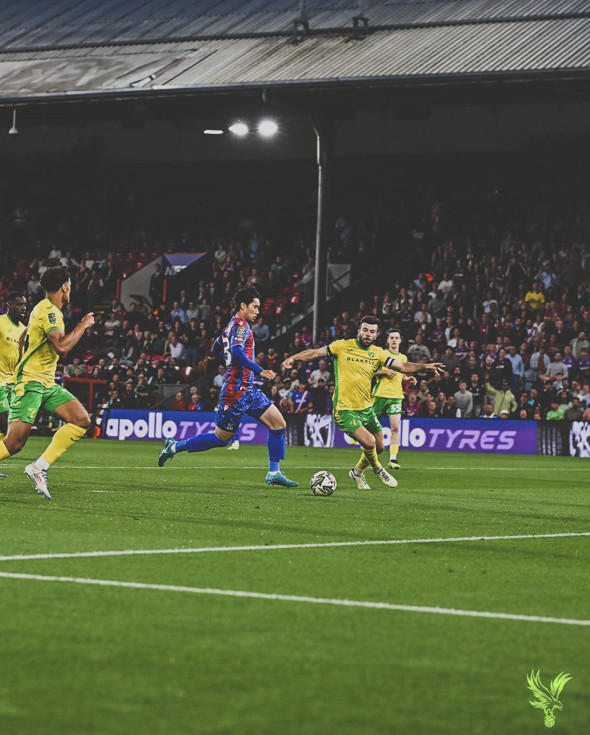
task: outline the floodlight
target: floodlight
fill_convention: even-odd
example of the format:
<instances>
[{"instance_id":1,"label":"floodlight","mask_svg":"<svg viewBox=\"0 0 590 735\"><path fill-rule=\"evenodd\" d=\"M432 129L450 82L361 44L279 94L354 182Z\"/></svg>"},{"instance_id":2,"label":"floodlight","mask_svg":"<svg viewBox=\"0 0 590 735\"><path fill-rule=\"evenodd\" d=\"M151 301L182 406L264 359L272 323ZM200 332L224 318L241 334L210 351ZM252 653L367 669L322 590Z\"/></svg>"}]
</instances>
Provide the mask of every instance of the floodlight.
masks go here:
<instances>
[{"instance_id":1,"label":"floodlight","mask_svg":"<svg viewBox=\"0 0 590 735\"><path fill-rule=\"evenodd\" d=\"M246 123L242 122L236 122L229 127L230 132L239 137L243 137L249 133L249 129Z\"/></svg>"},{"instance_id":2,"label":"floodlight","mask_svg":"<svg viewBox=\"0 0 590 735\"><path fill-rule=\"evenodd\" d=\"M278 130L278 126L275 121L269 119L265 119L260 122L258 126L258 133L264 137L271 137L276 134Z\"/></svg>"}]
</instances>

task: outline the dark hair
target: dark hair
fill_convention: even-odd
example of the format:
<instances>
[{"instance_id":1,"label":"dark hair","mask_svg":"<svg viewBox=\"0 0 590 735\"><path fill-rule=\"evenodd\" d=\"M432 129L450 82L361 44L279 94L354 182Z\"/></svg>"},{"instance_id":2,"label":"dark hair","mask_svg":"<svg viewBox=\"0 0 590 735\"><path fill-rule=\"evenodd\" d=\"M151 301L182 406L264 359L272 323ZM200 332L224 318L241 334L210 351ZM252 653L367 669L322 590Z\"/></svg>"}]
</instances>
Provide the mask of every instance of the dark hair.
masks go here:
<instances>
[{"instance_id":1,"label":"dark hair","mask_svg":"<svg viewBox=\"0 0 590 735\"><path fill-rule=\"evenodd\" d=\"M371 325L376 325L380 330L381 324L381 320L371 315L365 315L359 320L358 325L359 330L361 326L364 323Z\"/></svg>"},{"instance_id":2,"label":"dark hair","mask_svg":"<svg viewBox=\"0 0 590 735\"><path fill-rule=\"evenodd\" d=\"M397 333L400 335L400 339L402 337L400 329L393 327L395 328L390 328L387 332L387 336L391 335L389 334Z\"/></svg>"},{"instance_id":3,"label":"dark hair","mask_svg":"<svg viewBox=\"0 0 590 735\"><path fill-rule=\"evenodd\" d=\"M70 274L68 268L65 266L54 266L46 269L41 277L40 282L45 291L49 293L56 293L70 278Z\"/></svg>"},{"instance_id":4,"label":"dark hair","mask_svg":"<svg viewBox=\"0 0 590 735\"><path fill-rule=\"evenodd\" d=\"M26 300L26 298L22 292L12 292L7 296L6 301L6 303L14 303L16 300L21 298Z\"/></svg>"},{"instance_id":5,"label":"dark hair","mask_svg":"<svg viewBox=\"0 0 590 735\"><path fill-rule=\"evenodd\" d=\"M246 287L238 290L233 297L234 305L234 313L237 313L240 309L242 303L249 304L253 302L257 298L261 301L261 295L255 287Z\"/></svg>"}]
</instances>

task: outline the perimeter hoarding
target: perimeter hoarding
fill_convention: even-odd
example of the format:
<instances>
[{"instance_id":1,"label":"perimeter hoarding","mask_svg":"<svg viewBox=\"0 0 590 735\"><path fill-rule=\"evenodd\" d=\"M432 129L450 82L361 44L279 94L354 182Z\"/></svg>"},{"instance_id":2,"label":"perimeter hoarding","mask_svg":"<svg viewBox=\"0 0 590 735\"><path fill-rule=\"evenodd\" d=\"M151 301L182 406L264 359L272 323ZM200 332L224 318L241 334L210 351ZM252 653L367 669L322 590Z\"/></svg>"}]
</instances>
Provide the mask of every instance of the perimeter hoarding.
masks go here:
<instances>
[{"instance_id":1,"label":"perimeter hoarding","mask_svg":"<svg viewBox=\"0 0 590 735\"><path fill-rule=\"evenodd\" d=\"M563 455L590 457L590 422L543 422L506 420L432 419L404 418L401 427L401 446L404 450L459 451L474 453L493 453ZM214 430L215 413L110 409L106 411L102 424L102 436L107 438L162 441L167 438L182 439ZM338 429L329 415L288 415L286 436L288 445L302 445L310 447L359 447ZM267 444L267 429L255 420L246 417L239 428L238 437L243 444ZM384 418L384 441L388 444L391 432Z\"/></svg>"},{"instance_id":2,"label":"perimeter hoarding","mask_svg":"<svg viewBox=\"0 0 590 735\"><path fill-rule=\"evenodd\" d=\"M463 451L477 453L537 454L537 422L504 420L408 419L401 422L400 447L406 449L437 451ZM334 440L334 446L349 446L354 442L337 428ZM384 441L388 446L390 438L390 426L384 426Z\"/></svg>"},{"instance_id":3,"label":"perimeter hoarding","mask_svg":"<svg viewBox=\"0 0 590 735\"><path fill-rule=\"evenodd\" d=\"M106 411L103 419L101 435L107 438L123 440L163 440L169 438L180 440L211 431L215 428L215 414L206 412L188 412L110 409ZM245 418L239 428L238 437L241 442L255 444L266 444L268 432L267 428L253 419Z\"/></svg>"}]
</instances>

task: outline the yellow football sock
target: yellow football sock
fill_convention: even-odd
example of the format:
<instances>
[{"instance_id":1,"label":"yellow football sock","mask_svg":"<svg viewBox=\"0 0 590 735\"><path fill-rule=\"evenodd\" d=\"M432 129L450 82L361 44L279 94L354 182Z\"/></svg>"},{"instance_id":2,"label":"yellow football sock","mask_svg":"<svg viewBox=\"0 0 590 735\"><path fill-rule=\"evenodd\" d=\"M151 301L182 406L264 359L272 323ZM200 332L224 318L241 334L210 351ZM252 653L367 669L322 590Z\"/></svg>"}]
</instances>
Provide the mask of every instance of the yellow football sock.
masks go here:
<instances>
[{"instance_id":1,"label":"yellow football sock","mask_svg":"<svg viewBox=\"0 0 590 735\"><path fill-rule=\"evenodd\" d=\"M52 464L67 450L76 442L85 435L87 430L71 423L65 423L54 435L50 444L42 455L42 458L50 464Z\"/></svg>"},{"instance_id":2,"label":"yellow football sock","mask_svg":"<svg viewBox=\"0 0 590 735\"><path fill-rule=\"evenodd\" d=\"M10 452L7 449L4 441L0 441L0 460L6 459L10 456Z\"/></svg>"},{"instance_id":3,"label":"yellow football sock","mask_svg":"<svg viewBox=\"0 0 590 735\"><path fill-rule=\"evenodd\" d=\"M1 442L6 438L6 434L4 432L0 431L0 442Z\"/></svg>"},{"instance_id":4,"label":"yellow football sock","mask_svg":"<svg viewBox=\"0 0 590 735\"><path fill-rule=\"evenodd\" d=\"M363 448L362 452L363 452L362 456L355 468L360 471L364 471L369 465L375 470L380 468L380 462L379 464L376 448L368 449Z\"/></svg>"},{"instance_id":5,"label":"yellow football sock","mask_svg":"<svg viewBox=\"0 0 590 735\"><path fill-rule=\"evenodd\" d=\"M360 458L355 467L355 469L362 473L369 465L370 464L365 455L363 449L363 453L362 453Z\"/></svg>"},{"instance_id":6,"label":"yellow football sock","mask_svg":"<svg viewBox=\"0 0 590 735\"><path fill-rule=\"evenodd\" d=\"M397 454L399 450L399 445L397 444L391 444L390 447L390 458L394 460L397 458Z\"/></svg>"}]
</instances>

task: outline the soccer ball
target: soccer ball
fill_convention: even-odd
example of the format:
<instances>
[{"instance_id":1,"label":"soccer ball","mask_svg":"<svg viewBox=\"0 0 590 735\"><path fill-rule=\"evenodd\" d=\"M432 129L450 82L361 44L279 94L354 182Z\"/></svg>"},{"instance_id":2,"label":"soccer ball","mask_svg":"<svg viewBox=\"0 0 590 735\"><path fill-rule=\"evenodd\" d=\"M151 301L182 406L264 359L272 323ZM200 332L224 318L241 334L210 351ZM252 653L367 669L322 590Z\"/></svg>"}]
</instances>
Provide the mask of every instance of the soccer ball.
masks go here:
<instances>
[{"instance_id":1,"label":"soccer ball","mask_svg":"<svg viewBox=\"0 0 590 735\"><path fill-rule=\"evenodd\" d=\"M329 472L324 470L322 470L315 473L310 480L310 486L313 494L317 496L329 496L333 493L337 486L336 478Z\"/></svg>"}]
</instances>

